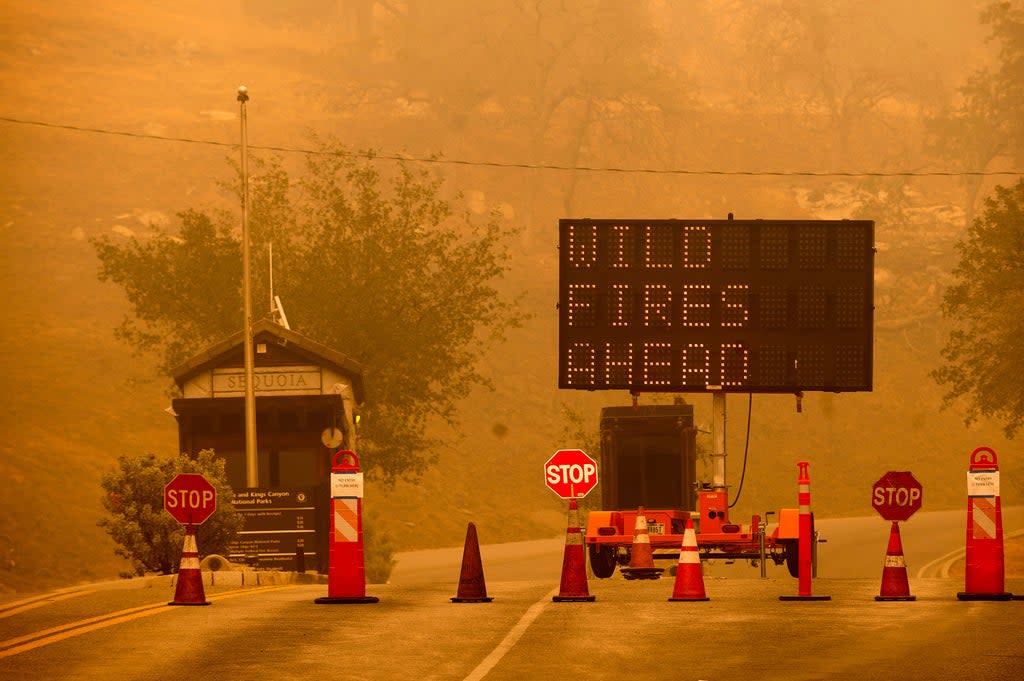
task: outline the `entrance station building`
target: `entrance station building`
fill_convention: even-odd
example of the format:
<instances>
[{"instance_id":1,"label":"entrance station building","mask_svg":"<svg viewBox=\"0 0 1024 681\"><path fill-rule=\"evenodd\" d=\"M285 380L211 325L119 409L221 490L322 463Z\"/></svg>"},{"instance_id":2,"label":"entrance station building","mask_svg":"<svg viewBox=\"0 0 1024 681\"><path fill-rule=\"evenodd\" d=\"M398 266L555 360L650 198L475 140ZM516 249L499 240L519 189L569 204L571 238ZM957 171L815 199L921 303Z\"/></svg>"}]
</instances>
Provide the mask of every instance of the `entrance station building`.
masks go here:
<instances>
[{"instance_id":1,"label":"entrance station building","mask_svg":"<svg viewBox=\"0 0 1024 681\"><path fill-rule=\"evenodd\" d=\"M235 504L247 521L231 557L264 566L292 567L301 560L307 568L326 571L330 469L332 454L339 449L356 449L356 417L363 398L362 366L346 356L269 320L260 320L253 327L254 369L259 488L248 489L246 475L244 338L241 332L199 353L176 370L173 377L183 395L171 403L178 420L180 451L196 454L203 449L211 449L226 462L227 476L236 496Z\"/></svg>"}]
</instances>

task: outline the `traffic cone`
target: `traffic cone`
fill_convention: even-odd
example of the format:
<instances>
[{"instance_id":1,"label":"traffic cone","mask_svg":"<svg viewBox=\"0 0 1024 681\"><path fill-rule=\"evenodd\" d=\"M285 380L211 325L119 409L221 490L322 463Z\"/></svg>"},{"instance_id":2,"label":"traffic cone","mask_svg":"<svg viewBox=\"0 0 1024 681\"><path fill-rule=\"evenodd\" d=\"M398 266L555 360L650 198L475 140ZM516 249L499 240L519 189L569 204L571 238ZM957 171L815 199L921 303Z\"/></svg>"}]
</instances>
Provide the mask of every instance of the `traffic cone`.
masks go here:
<instances>
[{"instance_id":1,"label":"traffic cone","mask_svg":"<svg viewBox=\"0 0 1024 681\"><path fill-rule=\"evenodd\" d=\"M186 530L179 570L176 579L176 585L174 599L167 605L210 605L210 601L206 601L203 584L194 526L189 524Z\"/></svg>"},{"instance_id":2,"label":"traffic cone","mask_svg":"<svg viewBox=\"0 0 1024 681\"><path fill-rule=\"evenodd\" d=\"M650 542L648 526L642 505L638 510L635 526L634 535L631 547L631 557L629 565L621 569L624 578L629 580L634 579L658 579L664 569L654 566L652 548Z\"/></svg>"},{"instance_id":3,"label":"traffic cone","mask_svg":"<svg viewBox=\"0 0 1024 681\"><path fill-rule=\"evenodd\" d=\"M669 601L705 601L710 600L706 595L702 574L702 569L692 519L688 514L686 521L683 540L677 570L673 594Z\"/></svg>"},{"instance_id":4,"label":"traffic cone","mask_svg":"<svg viewBox=\"0 0 1024 681\"><path fill-rule=\"evenodd\" d=\"M571 499L569 508L565 547L559 594L551 598L555 602L594 602L597 598L589 594L586 571L586 559L579 519L578 505L576 499Z\"/></svg>"},{"instance_id":5,"label":"traffic cone","mask_svg":"<svg viewBox=\"0 0 1024 681\"><path fill-rule=\"evenodd\" d=\"M464 603L492 602L493 598L487 596L476 528L474 523L470 522L468 525L464 548L459 584L456 597L451 598L451 602Z\"/></svg>"},{"instance_id":6,"label":"traffic cone","mask_svg":"<svg viewBox=\"0 0 1024 681\"><path fill-rule=\"evenodd\" d=\"M879 601L892 601L896 600L911 601L916 600L915 596L910 595L907 571L902 546L898 521L893 521L884 565L880 593L874 600Z\"/></svg>"}]
</instances>

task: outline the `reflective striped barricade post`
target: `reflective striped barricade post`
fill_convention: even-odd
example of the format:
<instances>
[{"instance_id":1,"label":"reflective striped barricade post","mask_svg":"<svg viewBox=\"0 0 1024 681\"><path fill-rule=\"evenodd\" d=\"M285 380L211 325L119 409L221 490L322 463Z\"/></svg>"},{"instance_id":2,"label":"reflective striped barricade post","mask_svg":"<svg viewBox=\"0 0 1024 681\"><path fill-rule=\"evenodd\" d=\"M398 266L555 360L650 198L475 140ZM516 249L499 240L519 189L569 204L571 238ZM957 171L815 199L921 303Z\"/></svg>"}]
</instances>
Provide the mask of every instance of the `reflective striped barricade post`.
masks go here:
<instances>
[{"instance_id":1,"label":"reflective striped barricade post","mask_svg":"<svg viewBox=\"0 0 1024 681\"><path fill-rule=\"evenodd\" d=\"M968 505L966 535L965 590L956 594L959 600L1010 600L1014 595L1005 591L1004 552L997 456L993 449L983 446L975 449L970 456L967 478Z\"/></svg>"},{"instance_id":2,"label":"reflective striped barricade post","mask_svg":"<svg viewBox=\"0 0 1024 681\"><path fill-rule=\"evenodd\" d=\"M361 516L363 491L363 477L355 451L341 450L335 454L332 467L331 482L331 528L329 552L328 596L315 599L317 604L344 604L377 603L379 598L366 595L364 546Z\"/></svg>"}]
</instances>

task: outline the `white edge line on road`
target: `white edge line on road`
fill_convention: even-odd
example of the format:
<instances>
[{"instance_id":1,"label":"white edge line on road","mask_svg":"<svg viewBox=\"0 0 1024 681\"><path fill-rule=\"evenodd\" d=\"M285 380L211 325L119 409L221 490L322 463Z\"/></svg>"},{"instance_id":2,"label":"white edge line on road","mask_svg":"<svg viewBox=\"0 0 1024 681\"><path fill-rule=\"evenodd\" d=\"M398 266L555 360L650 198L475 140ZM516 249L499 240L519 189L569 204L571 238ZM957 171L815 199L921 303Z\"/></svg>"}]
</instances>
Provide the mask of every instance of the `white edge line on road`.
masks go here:
<instances>
[{"instance_id":1,"label":"white edge line on road","mask_svg":"<svg viewBox=\"0 0 1024 681\"><path fill-rule=\"evenodd\" d=\"M948 578L952 564L966 555L966 548L958 548L928 563L920 568L917 572L916 578L927 578L930 572L938 566L936 576L940 578ZM1024 530L1018 530L1004 535L1004 539L1024 535Z\"/></svg>"},{"instance_id":2,"label":"white edge line on road","mask_svg":"<svg viewBox=\"0 0 1024 681\"><path fill-rule=\"evenodd\" d=\"M489 672L519 640L533 621L538 617L545 606L551 602L552 597L560 593L557 588L546 594L529 608L515 625L498 645L469 675L465 677L464 681L481 681Z\"/></svg>"},{"instance_id":3,"label":"white edge line on road","mask_svg":"<svg viewBox=\"0 0 1024 681\"><path fill-rule=\"evenodd\" d=\"M965 554L965 548L959 548L935 559L918 569L916 576L918 578L927 578L934 570L937 577L944 578L948 577L951 564L961 557ZM945 565L943 565L937 569L934 568L945 561Z\"/></svg>"}]
</instances>

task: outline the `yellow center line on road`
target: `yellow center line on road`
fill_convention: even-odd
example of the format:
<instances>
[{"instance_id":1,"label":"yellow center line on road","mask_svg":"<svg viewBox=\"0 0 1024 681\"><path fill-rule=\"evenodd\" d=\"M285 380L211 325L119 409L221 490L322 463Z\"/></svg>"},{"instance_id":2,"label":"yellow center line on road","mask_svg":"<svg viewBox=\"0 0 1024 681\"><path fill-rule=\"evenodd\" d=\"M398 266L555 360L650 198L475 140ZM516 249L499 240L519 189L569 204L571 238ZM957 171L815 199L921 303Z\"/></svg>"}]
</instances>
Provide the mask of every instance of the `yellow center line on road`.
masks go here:
<instances>
[{"instance_id":1,"label":"yellow center line on road","mask_svg":"<svg viewBox=\"0 0 1024 681\"><path fill-rule=\"evenodd\" d=\"M0 642L0 659L18 654L73 637L125 622L156 614L167 612L183 606L175 606L164 603L157 603L127 609L74 622L10 639ZM207 598L212 602L240 596L279 590L292 587L290 585L260 587L232 591L214 595Z\"/></svg>"},{"instance_id":2,"label":"yellow center line on road","mask_svg":"<svg viewBox=\"0 0 1024 681\"><path fill-rule=\"evenodd\" d=\"M94 590L85 590L64 593L43 595L20 600L0 606L0 619L8 617L33 609L78 596L94 593Z\"/></svg>"},{"instance_id":3,"label":"yellow center line on road","mask_svg":"<svg viewBox=\"0 0 1024 681\"><path fill-rule=\"evenodd\" d=\"M0 659L11 656L66 639L103 628L127 621L170 610L174 607L163 604L152 604L119 612L124 614L112 613L79 621L5 641L0 642Z\"/></svg>"},{"instance_id":4,"label":"yellow center line on road","mask_svg":"<svg viewBox=\"0 0 1024 681\"><path fill-rule=\"evenodd\" d=\"M208 596L206 600L215 601L223 600L239 596L249 595L255 593L262 593L292 588L296 585L287 584L285 585L275 585L260 587L246 588L230 591Z\"/></svg>"},{"instance_id":5,"label":"yellow center line on road","mask_svg":"<svg viewBox=\"0 0 1024 681\"><path fill-rule=\"evenodd\" d=\"M0 642L0 658L15 654L23 650L13 647L26 642L36 640L44 640L38 645L43 645L47 642L53 642L47 637L53 637L70 630L76 631L70 635L77 635L78 629L96 623L103 623L117 616L130 616L137 613L150 614L148 611L166 607L169 607L164 603L141 606L89 618L28 634ZM62 640L60 637L52 640Z\"/></svg>"}]
</instances>

